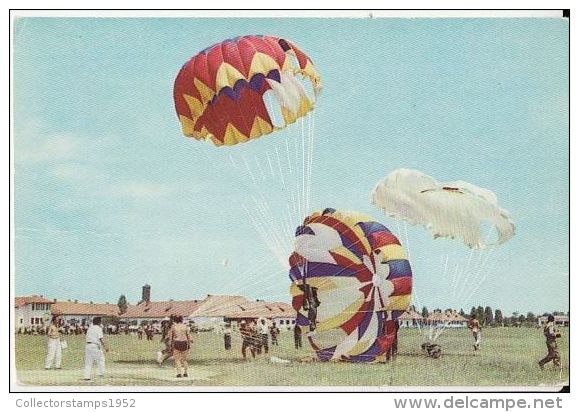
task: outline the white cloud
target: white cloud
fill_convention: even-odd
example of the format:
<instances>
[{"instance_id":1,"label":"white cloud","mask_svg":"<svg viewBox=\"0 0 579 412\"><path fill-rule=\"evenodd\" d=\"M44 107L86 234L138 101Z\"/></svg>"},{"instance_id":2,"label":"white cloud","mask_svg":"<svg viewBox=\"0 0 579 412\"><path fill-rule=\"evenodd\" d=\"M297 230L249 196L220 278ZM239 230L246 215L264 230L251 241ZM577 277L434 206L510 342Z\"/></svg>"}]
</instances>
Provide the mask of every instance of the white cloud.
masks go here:
<instances>
[{"instance_id":1,"label":"white cloud","mask_svg":"<svg viewBox=\"0 0 579 412\"><path fill-rule=\"evenodd\" d=\"M81 139L75 136L67 134L55 134L41 139L40 138L33 144L29 141L27 144L15 145L15 160L16 164L33 165L43 163L61 162L71 160L78 157L82 147L82 143Z\"/></svg>"}]
</instances>

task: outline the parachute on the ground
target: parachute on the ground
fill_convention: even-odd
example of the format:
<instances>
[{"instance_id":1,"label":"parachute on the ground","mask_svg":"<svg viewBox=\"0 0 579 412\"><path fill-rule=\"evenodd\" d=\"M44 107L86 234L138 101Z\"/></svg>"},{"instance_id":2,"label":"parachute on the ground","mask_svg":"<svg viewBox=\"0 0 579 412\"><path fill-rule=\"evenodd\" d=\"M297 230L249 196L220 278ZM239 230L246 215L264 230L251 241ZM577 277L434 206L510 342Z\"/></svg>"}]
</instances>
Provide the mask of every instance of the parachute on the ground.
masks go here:
<instances>
[{"instance_id":1,"label":"parachute on the ground","mask_svg":"<svg viewBox=\"0 0 579 412\"><path fill-rule=\"evenodd\" d=\"M436 237L459 238L470 248L484 248L487 244L482 228L487 224L492 225L496 231L496 241L488 244L501 244L513 237L515 228L508 211L500 208L494 192L464 181L441 183L420 171L408 169L398 169L391 173L378 183L371 195L373 204L395 219L404 220L413 225L423 225Z\"/></svg>"},{"instance_id":2,"label":"parachute on the ground","mask_svg":"<svg viewBox=\"0 0 579 412\"><path fill-rule=\"evenodd\" d=\"M202 51L193 57L181 68L174 85L174 102L184 135L199 140L211 140L216 146L233 145L263 136L294 122L313 109L315 98L321 87L320 78L310 58L293 43L285 39L263 35L249 35L226 40Z\"/></svg>"},{"instance_id":3,"label":"parachute on the ground","mask_svg":"<svg viewBox=\"0 0 579 412\"><path fill-rule=\"evenodd\" d=\"M297 228L294 251L289 258L292 302L294 309L298 312L297 322L321 360L339 360L355 362L370 362L382 359L391 347L397 333L396 320L409 307L412 285L412 271L406 255L397 238L384 226L359 213L338 211L327 209L322 212L317 212L305 218L302 225Z\"/></svg>"}]
</instances>

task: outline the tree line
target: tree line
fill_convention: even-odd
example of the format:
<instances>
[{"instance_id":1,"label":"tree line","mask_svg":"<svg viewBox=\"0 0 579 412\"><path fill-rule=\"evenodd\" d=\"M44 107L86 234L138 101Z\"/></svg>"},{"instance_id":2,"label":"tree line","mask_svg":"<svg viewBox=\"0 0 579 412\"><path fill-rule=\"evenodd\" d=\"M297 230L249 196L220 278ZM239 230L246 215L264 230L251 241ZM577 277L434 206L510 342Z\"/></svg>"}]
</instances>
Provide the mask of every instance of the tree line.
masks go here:
<instances>
[{"instance_id":1,"label":"tree line","mask_svg":"<svg viewBox=\"0 0 579 412\"><path fill-rule=\"evenodd\" d=\"M469 318L473 316L480 322L482 326L536 326L538 323L538 318L541 316L548 316L549 314L565 316L569 316L569 310L567 313L556 311L549 313L546 312L540 315L538 315L530 311L525 314L515 311L509 316L505 316L502 310L497 308L493 310L489 305L485 307L481 306L475 307L473 306L468 315L465 312L462 307L458 313L465 318ZM421 313L421 317L426 318L432 313L438 311L442 312L451 311L455 311L452 309L447 309L443 311L438 308L434 309L431 313L426 306L423 306ZM415 306L411 306L411 310L417 312Z\"/></svg>"}]
</instances>

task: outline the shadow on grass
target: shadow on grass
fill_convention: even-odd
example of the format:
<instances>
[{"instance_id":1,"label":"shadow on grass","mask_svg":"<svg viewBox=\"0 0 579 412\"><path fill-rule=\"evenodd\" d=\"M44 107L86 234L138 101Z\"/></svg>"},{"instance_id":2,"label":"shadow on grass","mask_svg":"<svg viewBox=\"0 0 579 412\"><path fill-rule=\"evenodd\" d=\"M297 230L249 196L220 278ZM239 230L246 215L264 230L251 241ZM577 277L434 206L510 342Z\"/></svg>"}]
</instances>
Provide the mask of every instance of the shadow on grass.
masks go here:
<instances>
[{"instance_id":1,"label":"shadow on grass","mask_svg":"<svg viewBox=\"0 0 579 412\"><path fill-rule=\"evenodd\" d=\"M213 366L217 364L242 364L251 363L251 360L245 360L241 358L237 359L225 358L203 359L193 359L189 358L187 362L189 366ZM131 365L148 366L158 366L157 362L153 359L143 359L141 360L116 360L111 363L118 364ZM169 365L173 365L174 362L171 357L170 359L162 363L163 366Z\"/></svg>"},{"instance_id":2,"label":"shadow on grass","mask_svg":"<svg viewBox=\"0 0 579 412\"><path fill-rule=\"evenodd\" d=\"M445 353L443 350L441 357L441 358L446 357L458 357L462 358L467 357L475 357L477 356L474 352L470 353ZM398 353L397 356L400 357L406 357L423 358L427 359L429 357L422 353Z\"/></svg>"}]
</instances>

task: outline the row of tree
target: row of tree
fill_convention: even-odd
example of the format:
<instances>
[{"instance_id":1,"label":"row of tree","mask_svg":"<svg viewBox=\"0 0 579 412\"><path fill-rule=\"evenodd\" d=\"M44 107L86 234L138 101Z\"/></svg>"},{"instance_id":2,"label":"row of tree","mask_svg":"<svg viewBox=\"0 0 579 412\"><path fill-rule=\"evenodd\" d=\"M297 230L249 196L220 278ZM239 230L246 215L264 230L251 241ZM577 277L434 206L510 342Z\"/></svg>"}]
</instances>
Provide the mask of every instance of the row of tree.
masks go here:
<instances>
[{"instance_id":1,"label":"row of tree","mask_svg":"<svg viewBox=\"0 0 579 412\"><path fill-rule=\"evenodd\" d=\"M543 313L542 315L537 315L532 312L528 312L524 314L517 312L513 312L511 316L504 316L503 312L500 308L494 310L489 306L484 307L480 306L476 307L473 306L468 316L461 307L458 313L465 318L473 316L484 326L533 326L537 325L538 319L539 316L547 316L550 314L556 315L569 316L569 312L566 313L557 311L550 313ZM431 313L425 305L420 313L422 317L427 318ZM411 310L416 311L416 308L412 305ZM452 309L447 309L444 311L455 311ZM432 312L441 311L440 309L436 309Z\"/></svg>"}]
</instances>

